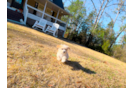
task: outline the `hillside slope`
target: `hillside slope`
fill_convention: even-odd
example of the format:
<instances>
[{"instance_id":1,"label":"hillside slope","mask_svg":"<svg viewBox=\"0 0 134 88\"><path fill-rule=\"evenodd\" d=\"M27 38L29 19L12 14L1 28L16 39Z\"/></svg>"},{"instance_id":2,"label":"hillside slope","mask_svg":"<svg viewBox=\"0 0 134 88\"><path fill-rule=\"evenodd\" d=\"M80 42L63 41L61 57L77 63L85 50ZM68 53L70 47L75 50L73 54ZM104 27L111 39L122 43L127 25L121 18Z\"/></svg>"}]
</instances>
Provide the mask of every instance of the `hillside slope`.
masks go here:
<instances>
[{"instance_id":1,"label":"hillside slope","mask_svg":"<svg viewBox=\"0 0 134 88\"><path fill-rule=\"evenodd\" d=\"M118 60L101 53L95 51L78 45L71 42L67 42L56 38L52 36L39 32L33 29L22 26L8 22L7 23L7 87L19 88L23 87L24 88L49 88L47 87L54 88L125 88L126 86L126 63L122 62ZM70 61L65 64L59 63L56 59L56 54L57 50L56 45L58 45L59 44L65 44L69 46L70 47L69 54L69 60Z\"/></svg>"}]
</instances>

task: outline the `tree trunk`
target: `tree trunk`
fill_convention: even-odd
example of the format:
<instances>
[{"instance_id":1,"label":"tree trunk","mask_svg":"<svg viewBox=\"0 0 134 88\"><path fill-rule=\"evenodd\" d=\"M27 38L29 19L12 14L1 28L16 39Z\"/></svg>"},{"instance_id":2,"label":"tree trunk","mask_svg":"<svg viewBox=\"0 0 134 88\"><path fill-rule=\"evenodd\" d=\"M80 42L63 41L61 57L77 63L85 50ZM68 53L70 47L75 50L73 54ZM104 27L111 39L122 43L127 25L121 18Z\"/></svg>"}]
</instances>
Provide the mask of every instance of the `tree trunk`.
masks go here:
<instances>
[{"instance_id":1,"label":"tree trunk","mask_svg":"<svg viewBox=\"0 0 134 88\"><path fill-rule=\"evenodd\" d=\"M120 35L123 31L123 29L115 38L114 40L110 45L109 49L111 49L112 46Z\"/></svg>"},{"instance_id":2,"label":"tree trunk","mask_svg":"<svg viewBox=\"0 0 134 88\"><path fill-rule=\"evenodd\" d=\"M98 17L101 11L103 5L105 1L106 0L103 0L103 1L100 8L98 13L95 19L94 25L95 24L96 24Z\"/></svg>"},{"instance_id":3,"label":"tree trunk","mask_svg":"<svg viewBox=\"0 0 134 88\"><path fill-rule=\"evenodd\" d=\"M93 1L91 0L92 3L94 7L95 11L96 13L97 11Z\"/></svg>"},{"instance_id":4,"label":"tree trunk","mask_svg":"<svg viewBox=\"0 0 134 88\"><path fill-rule=\"evenodd\" d=\"M122 7L124 3L125 2L121 2L121 4L119 8L115 19L113 24L115 24L116 21L120 12L120 10Z\"/></svg>"},{"instance_id":5,"label":"tree trunk","mask_svg":"<svg viewBox=\"0 0 134 88\"><path fill-rule=\"evenodd\" d=\"M86 46L88 46L91 41L92 41L93 37L93 36L94 35L90 34L88 40L85 45Z\"/></svg>"},{"instance_id":6,"label":"tree trunk","mask_svg":"<svg viewBox=\"0 0 134 88\"><path fill-rule=\"evenodd\" d=\"M95 28L93 29L96 29L98 23L106 7L109 1L110 0L107 0L107 2L104 7L102 11L100 17L99 15L99 20L98 18L96 25L95 23Z\"/></svg>"},{"instance_id":7,"label":"tree trunk","mask_svg":"<svg viewBox=\"0 0 134 88\"><path fill-rule=\"evenodd\" d=\"M114 25L120 12L120 10L122 7L125 1L123 2L121 2L121 4L119 8L115 19L113 23ZM122 29L121 31L116 37L112 43L111 43L109 48L110 50L112 46L115 42L119 36L123 31ZM113 25L113 27L114 27L114 26Z\"/></svg>"}]
</instances>

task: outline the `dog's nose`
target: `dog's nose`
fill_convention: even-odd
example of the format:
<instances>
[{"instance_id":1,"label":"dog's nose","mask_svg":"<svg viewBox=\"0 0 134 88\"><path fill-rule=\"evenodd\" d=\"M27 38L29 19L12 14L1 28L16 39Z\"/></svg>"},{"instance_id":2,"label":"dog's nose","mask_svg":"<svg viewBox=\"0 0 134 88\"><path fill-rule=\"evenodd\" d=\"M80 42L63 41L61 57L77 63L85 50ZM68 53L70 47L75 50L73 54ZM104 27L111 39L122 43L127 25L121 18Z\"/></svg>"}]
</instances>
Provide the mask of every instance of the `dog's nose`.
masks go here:
<instances>
[{"instance_id":1,"label":"dog's nose","mask_svg":"<svg viewBox=\"0 0 134 88\"><path fill-rule=\"evenodd\" d=\"M65 51L62 52L65 53Z\"/></svg>"}]
</instances>

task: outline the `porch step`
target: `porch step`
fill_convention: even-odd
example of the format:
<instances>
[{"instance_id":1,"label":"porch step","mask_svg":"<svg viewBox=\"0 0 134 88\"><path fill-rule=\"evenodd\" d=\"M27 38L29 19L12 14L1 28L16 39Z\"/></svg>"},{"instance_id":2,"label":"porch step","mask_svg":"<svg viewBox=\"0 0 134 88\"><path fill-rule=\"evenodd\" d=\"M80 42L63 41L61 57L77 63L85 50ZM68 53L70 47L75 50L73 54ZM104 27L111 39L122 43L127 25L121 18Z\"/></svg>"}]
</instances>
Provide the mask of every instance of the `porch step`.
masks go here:
<instances>
[{"instance_id":1,"label":"porch step","mask_svg":"<svg viewBox=\"0 0 134 88\"><path fill-rule=\"evenodd\" d=\"M16 11L11 10L7 8L7 18L13 20L20 22L20 19L23 19L24 20L23 14Z\"/></svg>"}]
</instances>

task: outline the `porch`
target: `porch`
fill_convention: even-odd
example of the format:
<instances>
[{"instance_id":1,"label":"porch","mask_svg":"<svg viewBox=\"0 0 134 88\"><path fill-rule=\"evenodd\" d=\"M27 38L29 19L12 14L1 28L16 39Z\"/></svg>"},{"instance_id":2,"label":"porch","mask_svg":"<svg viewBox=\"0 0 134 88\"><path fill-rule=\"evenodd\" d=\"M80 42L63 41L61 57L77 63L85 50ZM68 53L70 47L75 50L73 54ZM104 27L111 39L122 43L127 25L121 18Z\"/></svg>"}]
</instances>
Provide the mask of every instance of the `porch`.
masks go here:
<instances>
[{"instance_id":1,"label":"porch","mask_svg":"<svg viewBox=\"0 0 134 88\"><path fill-rule=\"evenodd\" d=\"M12 10L9 8L7 8L7 19L10 19L15 21L20 22L20 19L24 20L23 14L16 11Z\"/></svg>"},{"instance_id":2,"label":"porch","mask_svg":"<svg viewBox=\"0 0 134 88\"><path fill-rule=\"evenodd\" d=\"M67 22L62 21L61 18L62 16L67 15L69 16L70 14L62 8L55 4L49 0L25 0L23 4L23 8L24 24L29 24L31 27L35 22L36 21L40 21L38 20L43 19L47 20L47 24L46 28L48 25L51 26L54 24L52 23L58 23L60 26L58 30L58 33L63 36L64 36L64 32L65 34ZM37 7L36 5L37 3Z\"/></svg>"}]
</instances>

